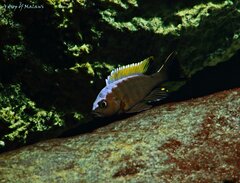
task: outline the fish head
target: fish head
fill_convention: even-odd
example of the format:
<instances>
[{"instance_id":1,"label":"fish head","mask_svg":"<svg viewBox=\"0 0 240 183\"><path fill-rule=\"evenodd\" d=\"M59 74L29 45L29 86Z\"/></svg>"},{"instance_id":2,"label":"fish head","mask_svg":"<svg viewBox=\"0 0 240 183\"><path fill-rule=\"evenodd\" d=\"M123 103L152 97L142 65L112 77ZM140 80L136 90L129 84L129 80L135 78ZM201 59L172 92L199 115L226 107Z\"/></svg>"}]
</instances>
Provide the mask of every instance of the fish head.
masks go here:
<instances>
[{"instance_id":1,"label":"fish head","mask_svg":"<svg viewBox=\"0 0 240 183\"><path fill-rule=\"evenodd\" d=\"M106 117L111 116L118 113L120 111L121 105L119 104L121 104L120 100L116 97L112 91L113 90L109 90L109 87L105 87L98 95L96 99L93 104L92 110L92 114L97 117Z\"/></svg>"}]
</instances>

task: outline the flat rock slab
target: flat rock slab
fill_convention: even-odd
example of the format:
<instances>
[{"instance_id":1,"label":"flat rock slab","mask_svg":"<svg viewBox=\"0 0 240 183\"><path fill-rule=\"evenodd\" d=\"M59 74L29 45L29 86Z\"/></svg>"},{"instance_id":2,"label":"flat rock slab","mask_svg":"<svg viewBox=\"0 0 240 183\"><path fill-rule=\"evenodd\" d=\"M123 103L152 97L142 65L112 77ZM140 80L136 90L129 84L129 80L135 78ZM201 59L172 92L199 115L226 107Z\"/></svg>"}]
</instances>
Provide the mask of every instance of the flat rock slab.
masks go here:
<instances>
[{"instance_id":1,"label":"flat rock slab","mask_svg":"<svg viewBox=\"0 0 240 183\"><path fill-rule=\"evenodd\" d=\"M0 182L12 183L31 182L37 183L40 182L67 182L71 183L88 182L194 182L240 182L240 88L214 94L204 97L177 103L171 103L156 107L152 109L121 121L117 121L105 127L98 129L91 133L64 139L55 139L35 144L10 152L5 153L0 155Z\"/></svg>"}]
</instances>

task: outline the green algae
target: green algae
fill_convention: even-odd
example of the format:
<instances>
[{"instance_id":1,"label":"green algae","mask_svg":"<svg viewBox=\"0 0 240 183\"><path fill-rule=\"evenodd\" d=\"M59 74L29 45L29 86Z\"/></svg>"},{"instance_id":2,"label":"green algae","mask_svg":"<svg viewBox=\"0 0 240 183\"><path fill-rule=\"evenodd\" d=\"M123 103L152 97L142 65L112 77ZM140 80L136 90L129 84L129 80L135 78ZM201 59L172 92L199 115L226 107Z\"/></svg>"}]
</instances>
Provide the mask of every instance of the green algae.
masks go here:
<instances>
[{"instance_id":1,"label":"green algae","mask_svg":"<svg viewBox=\"0 0 240 183\"><path fill-rule=\"evenodd\" d=\"M224 8L227 8L228 6L233 4L232 1L223 1L225 2L215 4L211 2L206 4L200 4L195 6L191 9L187 8L182 10L177 11L174 15L175 16L180 17L182 23L175 26L175 25L171 24L167 26L164 26L165 23L162 17L153 17L148 19L141 17L133 17L130 21L126 22L120 22L116 21L116 18L118 14L117 11L110 9L100 12L102 16L103 21L104 20L109 24L114 27L121 30L138 31L142 29L143 30L153 32L156 34L165 35L169 34L178 35L180 31L187 28L198 27L200 24L203 18L210 16L209 11L215 11L220 10Z\"/></svg>"},{"instance_id":2,"label":"green algae","mask_svg":"<svg viewBox=\"0 0 240 183\"><path fill-rule=\"evenodd\" d=\"M80 72L78 71L83 68L84 69L86 69L88 74L92 76L96 75L95 74L93 69L90 63L88 61L87 63L83 63L83 64L76 63L75 66L70 68L70 70L72 70L76 72Z\"/></svg>"},{"instance_id":3,"label":"green algae","mask_svg":"<svg viewBox=\"0 0 240 183\"><path fill-rule=\"evenodd\" d=\"M1 28L0 33L1 33L0 42L6 44L1 44L0 47L4 60L16 60L24 57L24 54L26 50L24 43L24 37L22 31L23 27L18 23L14 21L13 20L13 12L9 10L4 8L4 6L0 5L0 26Z\"/></svg>"},{"instance_id":4,"label":"green algae","mask_svg":"<svg viewBox=\"0 0 240 183\"><path fill-rule=\"evenodd\" d=\"M5 89L13 91L16 86L20 90L13 95L21 96L17 102L19 106L26 106L30 111L34 110L34 117L27 114L25 108L18 109L12 107L12 100L10 94L4 93L6 104L2 109L2 114L10 131L5 131L4 138L24 142L28 142L29 132L46 131L51 129L53 125L46 122L48 118L56 120L57 126L72 123L62 119L60 114L67 115L80 123L85 121L85 114L91 110L91 105L98 92L104 85L105 78L115 67L141 61L152 55L156 58L157 62L162 63L172 50L177 52L176 58L181 66L181 75L191 78L196 73L209 66L214 66L221 62L227 61L240 49L240 9L236 2L231 0L194 2L188 3L180 2L170 5L165 1L161 2L156 1L152 2L132 0L105 0L91 1L81 0L59 1L55 0L37 1L25 0L24 3L35 3L44 5L44 10L38 11L14 11L0 6L0 49L0 82L5 83L4 86L13 86ZM177 91L185 82L171 82L166 85L169 90ZM18 121L14 126L12 123L16 111ZM21 99L31 103L21 103ZM7 3L17 3L12 0ZM24 91L20 89L19 82Z\"/></svg>"},{"instance_id":5,"label":"green algae","mask_svg":"<svg viewBox=\"0 0 240 183\"><path fill-rule=\"evenodd\" d=\"M118 7L124 9L129 9L131 7L138 7L138 1L136 0L129 0L125 1L121 0L98 0L101 2L106 3L110 5Z\"/></svg>"},{"instance_id":6,"label":"green algae","mask_svg":"<svg viewBox=\"0 0 240 183\"><path fill-rule=\"evenodd\" d=\"M41 132L49 130L56 127L63 126L64 122L60 114L53 110L55 109L45 110L36 106L36 103L32 101L24 95L21 89L20 85L12 85L4 88L2 85L0 92L0 113L1 133L0 140L4 143L10 141L18 141L21 143L26 142L29 136L30 135L35 132Z\"/></svg>"},{"instance_id":7,"label":"green algae","mask_svg":"<svg viewBox=\"0 0 240 183\"><path fill-rule=\"evenodd\" d=\"M68 45L68 50L71 54L72 53L73 56L78 57L84 53L89 54L91 51L91 46L87 44L82 44L84 45L76 46L78 45L75 45L71 46L73 45Z\"/></svg>"},{"instance_id":8,"label":"green algae","mask_svg":"<svg viewBox=\"0 0 240 183\"><path fill-rule=\"evenodd\" d=\"M207 66L212 66L229 59L240 48L238 35L240 26L237 20L240 16L238 10L233 1L225 0L227 1L216 2L200 3L190 7L179 9L179 8L167 15L168 19L164 18L163 14L146 16L144 14L142 16L135 16L130 13L124 12L130 17L126 20L118 18L122 16L116 9L107 9L101 12L102 19L109 25L115 29L124 32L140 32L139 38L149 35L147 33L155 35L156 39L151 43L155 45L160 45L159 51L156 57L164 51L164 48L160 47L163 43L162 38L168 37L169 44L174 44L178 46L174 51L178 51L178 59L183 70L183 74L190 77ZM150 8L154 8L154 6L159 6L159 12L165 12L157 2L150 5L145 4ZM147 53L148 51L149 47L143 47ZM144 7L139 7L140 9L144 9ZM227 35L228 39L224 39ZM198 37L195 35L202 35ZM148 38L152 40L151 37Z\"/></svg>"},{"instance_id":9,"label":"green algae","mask_svg":"<svg viewBox=\"0 0 240 183\"><path fill-rule=\"evenodd\" d=\"M210 2L205 4L200 4L195 6L191 9L184 9L179 11L174 15L181 17L182 21L182 26L179 26L179 28L184 29L182 28L198 27L200 24L203 18L210 16L209 10L210 11L215 11L220 10L224 8L226 8L233 4L232 1L224 1L220 3L214 3Z\"/></svg>"}]
</instances>

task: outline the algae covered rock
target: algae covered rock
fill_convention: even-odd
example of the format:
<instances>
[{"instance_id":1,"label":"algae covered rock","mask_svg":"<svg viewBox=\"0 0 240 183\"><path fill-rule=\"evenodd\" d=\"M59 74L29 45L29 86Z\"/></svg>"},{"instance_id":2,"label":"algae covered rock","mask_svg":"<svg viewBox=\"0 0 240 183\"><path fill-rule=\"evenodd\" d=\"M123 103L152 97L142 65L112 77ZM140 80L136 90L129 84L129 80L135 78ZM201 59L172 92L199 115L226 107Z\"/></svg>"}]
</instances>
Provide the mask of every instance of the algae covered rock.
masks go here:
<instances>
[{"instance_id":1,"label":"algae covered rock","mask_svg":"<svg viewBox=\"0 0 240 183\"><path fill-rule=\"evenodd\" d=\"M239 1L228 0L193 2L146 1L130 0L124 1L116 0L112 1L106 0L68 0L56 0L40 1L24 0L20 2L11 0L0 2L0 80L6 91L14 85L18 86L21 96L34 104L31 108L62 116L58 124L64 128L76 123L80 124L86 122L93 101L98 92L104 85L104 79L112 69L118 66L140 61L150 56L155 56L156 66L160 65L172 51L178 52L174 59L179 63L180 77L191 78L199 71L222 62L229 61L232 56L236 54L240 47L240 12ZM28 131L35 131L37 122L32 122L32 116L27 114L23 110L24 122L11 129L11 124L15 124L11 117L0 123L0 129L3 124L5 131L4 136L10 138L12 133L17 134L20 142L30 142L30 137ZM4 92L4 98L1 105L9 109L9 113L18 113L19 109L11 107L10 94ZM49 121L41 123L43 131L48 132L55 123L55 117ZM172 90L176 90L185 83L178 83L168 83ZM25 104L19 100L18 105L24 108ZM4 118L4 113L0 118Z\"/></svg>"},{"instance_id":2,"label":"algae covered rock","mask_svg":"<svg viewBox=\"0 0 240 183\"><path fill-rule=\"evenodd\" d=\"M63 120L61 115L53 110L49 110L49 111L36 107L36 104L25 96L21 91L20 85L14 85L4 88L1 85L0 92L0 122L1 120L0 136L1 148L12 148L17 145L17 143L21 144L22 143L26 143L29 137L33 137L33 133L40 133L63 125ZM32 141L36 141L38 139L29 139ZM8 147L11 145L12 147Z\"/></svg>"},{"instance_id":3,"label":"algae covered rock","mask_svg":"<svg viewBox=\"0 0 240 183\"><path fill-rule=\"evenodd\" d=\"M225 91L208 96L178 103L171 103L156 107L127 119L121 120L99 129L91 133L73 137L61 139L53 139L10 152L0 155L0 181L5 182L38 182L132 182L223 182L227 181L232 182L240 182L240 176L239 158L240 148L240 89Z\"/></svg>"},{"instance_id":4,"label":"algae covered rock","mask_svg":"<svg viewBox=\"0 0 240 183\"><path fill-rule=\"evenodd\" d=\"M143 58L150 55L154 55L158 60L163 61L172 50L178 53L176 57L180 64L183 70L183 74L190 77L198 71L207 66L212 66L224 61L228 60L231 56L235 54L240 47L239 30L240 26L239 21L239 1L227 1L214 2L208 1L204 3L193 3L176 2L172 4L168 2L152 1L134 1L134 3L123 3L119 1L113 1L111 6L109 5L100 12L102 18L108 27L107 34L104 39L109 40L103 46L105 50L111 50L115 54L110 54L113 60L119 59L120 64L124 60L129 60L134 59L128 53L134 53L136 58ZM117 55L121 52L121 58ZM100 1L106 3L107 1Z\"/></svg>"}]
</instances>

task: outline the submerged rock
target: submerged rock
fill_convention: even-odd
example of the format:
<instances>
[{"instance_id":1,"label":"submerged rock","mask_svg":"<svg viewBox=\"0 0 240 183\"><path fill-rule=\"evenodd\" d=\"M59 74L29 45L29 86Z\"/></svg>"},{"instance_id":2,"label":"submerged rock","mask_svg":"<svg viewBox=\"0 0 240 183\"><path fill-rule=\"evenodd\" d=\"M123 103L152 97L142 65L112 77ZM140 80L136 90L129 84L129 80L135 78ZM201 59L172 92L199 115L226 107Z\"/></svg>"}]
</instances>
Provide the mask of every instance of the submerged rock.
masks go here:
<instances>
[{"instance_id":1,"label":"submerged rock","mask_svg":"<svg viewBox=\"0 0 240 183\"><path fill-rule=\"evenodd\" d=\"M195 182L199 181L204 182L219 182L230 181L235 182L240 181L240 88L214 94L204 97L177 103L171 103L156 107L150 110L120 121L117 121L105 127L100 128L91 133L64 139L55 139L39 143L14 151L5 153L0 156L0 182L42 182L122 182L126 181L131 182Z\"/></svg>"},{"instance_id":2,"label":"submerged rock","mask_svg":"<svg viewBox=\"0 0 240 183\"><path fill-rule=\"evenodd\" d=\"M151 1L129 0L125 1L117 0L49 0L45 1L39 0L23 0L19 2L14 0L0 1L0 84L5 88L14 85L19 85L19 96L24 96L29 101L39 110L53 113L61 116L61 122L56 122L63 131L74 124L82 124L88 121L87 117L97 94L104 86L105 79L112 69L118 66L140 61L150 56L155 56L155 66L156 70L173 50L177 53L174 58L179 75L176 79L180 78L193 78L200 71L206 70L210 67L229 62L238 77L238 66L233 65L231 61L233 57L238 61L240 45L240 5L239 0L178 1ZM14 104L8 102L12 97L10 93L5 93L3 98L0 102L0 107L8 109L0 113L0 119L5 118L6 112L20 116L21 121L15 125L15 117L6 119L0 126L0 141L4 145L0 146L0 151L14 148L32 142L32 134L37 137L33 140L39 139L43 136L47 138L56 137L50 130L55 124L56 119L50 120L46 119L48 115L40 115L36 121L32 119L32 115L27 112L30 110L18 111L26 106L23 102L17 101L18 108L14 108ZM223 89L232 88L240 85L232 84L236 79L225 79L229 74L216 72L215 77L220 77L224 75L224 82L221 82L221 86L227 83L232 83ZM170 82L167 86L169 91L177 90L186 82ZM217 87L204 85L203 87L199 86L199 92L206 92L206 87L211 90L220 91Z\"/></svg>"}]
</instances>

